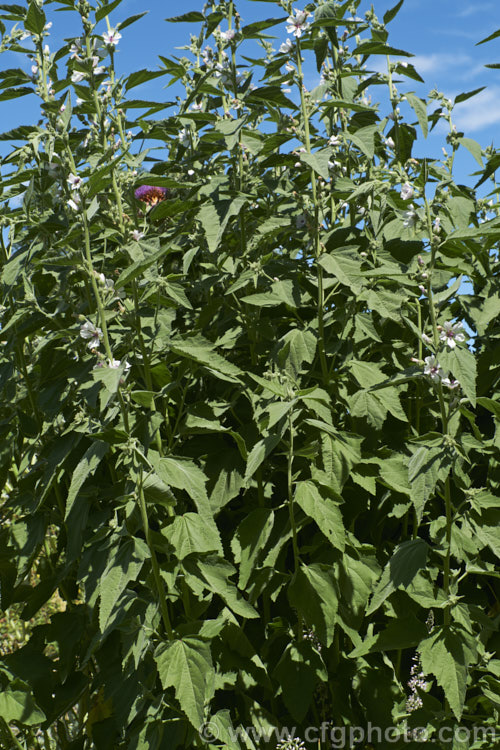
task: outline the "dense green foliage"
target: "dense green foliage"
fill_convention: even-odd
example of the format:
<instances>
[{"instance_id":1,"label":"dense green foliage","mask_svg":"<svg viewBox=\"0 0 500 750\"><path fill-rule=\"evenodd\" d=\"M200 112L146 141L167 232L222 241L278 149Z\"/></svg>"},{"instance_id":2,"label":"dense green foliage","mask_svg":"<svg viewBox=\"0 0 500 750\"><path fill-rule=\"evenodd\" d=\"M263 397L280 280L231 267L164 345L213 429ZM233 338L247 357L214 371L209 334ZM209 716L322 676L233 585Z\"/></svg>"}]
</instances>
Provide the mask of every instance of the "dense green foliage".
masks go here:
<instances>
[{"instance_id":1,"label":"dense green foliage","mask_svg":"<svg viewBox=\"0 0 500 750\"><path fill-rule=\"evenodd\" d=\"M493 748L491 736L447 745L437 733L445 727L500 729L500 589L496 564L500 554L499 239L498 207L452 179L455 152L466 147L477 160L482 191L491 183L500 157L453 128L453 103L434 91L429 102L397 88L421 79L413 66L389 61L409 55L388 45L387 26L403 2L379 20L356 1L308 3L290 43L273 50L271 34L285 25L292 3L274 1L275 17L243 27L232 1L218 0L174 20L198 24L183 57L161 57L161 69L117 77L114 66L115 37L142 14L110 27L121 1L58 0L50 4L75 15L75 39L55 53L46 48L46 17L41 1L0 6L4 49L32 56L32 76L13 68L0 73L4 100L35 90L41 101L41 121L0 136L16 144L2 163L2 345L0 350L2 526L0 540L1 607L28 622L41 612L26 641L0 657L0 735L2 748L141 749L277 747L272 729L289 728L311 748L330 748L330 740L307 737L306 727L353 728L407 731L390 747L417 747L424 727L429 748ZM412 158L412 144L440 121L450 124L443 160ZM166 103L133 99L135 87L158 76L185 88L185 98ZM303 59L323 77L311 92L304 87ZM362 747L387 747L388 741L373 739ZM247 726L259 734L232 733Z\"/></svg>"}]
</instances>

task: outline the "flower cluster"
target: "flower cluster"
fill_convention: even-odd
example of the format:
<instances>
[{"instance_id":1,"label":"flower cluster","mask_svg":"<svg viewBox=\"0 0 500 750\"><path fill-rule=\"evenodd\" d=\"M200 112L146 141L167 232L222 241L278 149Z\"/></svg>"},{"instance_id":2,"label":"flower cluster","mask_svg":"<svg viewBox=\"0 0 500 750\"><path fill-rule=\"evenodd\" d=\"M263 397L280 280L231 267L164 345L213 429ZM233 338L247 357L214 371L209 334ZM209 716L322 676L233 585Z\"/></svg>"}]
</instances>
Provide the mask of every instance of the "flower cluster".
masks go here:
<instances>
[{"instance_id":1,"label":"flower cluster","mask_svg":"<svg viewBox=\"0 0 500 750\"><path fill-rule=\"evenodd\" d=\"M290 737L286 740L282 740L276 745L276 750L306 750L305 744L299 739L294 737Z\"/></svg>"},{"instance_id":2,"label":"flower cluster","mask_svg":"<svg viewBox=\"0 0 500 750\"><path fill-rule=\"evenodd\" d=\"M412 713L422 707L423 703L418 691L419 689L423 691L427 690L429 686L425 679L425 675L422 670L421 662L418 653L415 653L412 660L412 666L410 672L410 679L407 684L411 691L406 704L406 709L408 713Z\"/></svg>"}]
</instances>

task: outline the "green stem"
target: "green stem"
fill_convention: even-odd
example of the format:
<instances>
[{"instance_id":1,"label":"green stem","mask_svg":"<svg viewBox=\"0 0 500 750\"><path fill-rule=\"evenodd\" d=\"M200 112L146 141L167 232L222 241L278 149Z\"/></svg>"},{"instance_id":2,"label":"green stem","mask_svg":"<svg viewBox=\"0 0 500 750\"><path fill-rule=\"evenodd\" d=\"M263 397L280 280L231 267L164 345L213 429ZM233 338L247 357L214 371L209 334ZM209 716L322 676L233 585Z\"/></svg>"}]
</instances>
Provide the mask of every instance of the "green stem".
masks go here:
<instances>
[{"instance_id":1,"label":"green stem","mask_svg":"<svg viewBox=\"0 0 500 750\"><path fill-rule=\"evenodd\" d=\"M168 640L173 640L173 633L171 625L163 580L161 576L160 570L155 550L151 538L146 502L143 487L143 471L141 467L139 481L139 502L143 526L146 542L150 551L152 568L159 601L162 618Z\"/></svg>"},{"instance_id":2,"label":"green stem","mask_svg":"<svg viewBox=\"0 0 500 750\"><path fill-rule=\"evenodd\" d=\"M314 254L316 262L318 290L317 306L318 324L318 348L324 385L328 378L328 370L325 351L324 324L324 295L323 270L318 262L322 251L319 229L319 207L316 178L314 171L312 168L310 174L312 194L312 200L314 208L313 229L313 238ZM297 60L298 80L300 92L302 116L304 125L305 145L307 153L311 154L311 145L309 119L309 115L305 98L304 89L300 39L297 38L296 46L297 50Z\"/></svg>"},{"instance_id":3,"label":"green stem","mask_svg":"<svg viewBox=\"0 0 500 750\"><path fill-rule=\"evenodd\" d=\"M294 440L293 417L292 411L290 411L288 420L289 436L289 444L287 466L287 479L289 515L292 532L292 540L294 559L294 578L297 574L299 569L300 561L298 542L298 536L294 511L293 488L293 474ZM298 615L298 639L302 640L302 617L300 613Z\"/></svg>"}]
</instances>

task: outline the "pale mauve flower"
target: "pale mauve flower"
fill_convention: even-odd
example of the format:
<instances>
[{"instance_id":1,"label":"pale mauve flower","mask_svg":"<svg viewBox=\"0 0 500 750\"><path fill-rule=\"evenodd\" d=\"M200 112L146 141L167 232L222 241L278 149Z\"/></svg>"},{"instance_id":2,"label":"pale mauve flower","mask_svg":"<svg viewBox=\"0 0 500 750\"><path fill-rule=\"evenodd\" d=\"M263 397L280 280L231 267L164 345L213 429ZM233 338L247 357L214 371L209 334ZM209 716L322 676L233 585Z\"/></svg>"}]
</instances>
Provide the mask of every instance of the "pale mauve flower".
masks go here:
<instances>
[{"instance_id":1,"label":"pale mauve flower","mask_svg":"<svg viewBox=\"0 0 500 750\"><path fill-rule=\"evenodd\" d=\"M443 375L442 369L434 355L425 358L424 374L430 376L431 380L435 382L439 382Z\"/></svg>"},{"instance_id":2,"label":"pale mauve flower","mask_svg":"<svg viewBox=\"0 0 500 750\"><path fill-rule=\"evenodd\" d=\"M109 46L115 47L118 42L123 36L115 29L111 29L107 32L103 33L102 37L106 45Z\"/></svg>"},{"instance_id":3,"label":"pale mauve flower","mask_svg":"<svg viewBox=\"0 0 500 750\"><path fill-rule=\"evenodd\" d=\"M463 327L461 322L454 324L450 322L445 322L442 327L440 333L440 340L445 342L448 347L452 349L456 347L457 342L461 343L465 341L465 335L462 333Z\"/></svg>"},{"instance_id":4,"label":"pale mauve flower","mask_svg":"<svg viewBox=\"0 0 500 750\"><path fill-rule=\"evenodd\" d=\"M302 34L309 26L309 25L306 21L309 15L308 11L300 11L296 10L292 12L296 15L291 15L287 20L287 24L286 30L288 34L291 34L297 38L300 38Z\"/></svg>"}]
</instances>

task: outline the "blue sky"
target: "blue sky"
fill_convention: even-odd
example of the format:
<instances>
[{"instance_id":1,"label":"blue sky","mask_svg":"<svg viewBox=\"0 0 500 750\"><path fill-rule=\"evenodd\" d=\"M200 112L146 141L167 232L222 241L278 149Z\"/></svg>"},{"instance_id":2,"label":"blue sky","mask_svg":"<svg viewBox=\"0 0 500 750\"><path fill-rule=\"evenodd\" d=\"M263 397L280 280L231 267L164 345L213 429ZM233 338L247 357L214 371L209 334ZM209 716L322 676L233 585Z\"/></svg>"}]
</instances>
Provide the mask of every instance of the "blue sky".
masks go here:
<instances>
[{"instance_id":1,"label":"blue sky","mask_svg":"<svg viewBox=\"0 0 500 750\"><path fill-rule=\"evenodd\" d=\"M500 6L499 2L460 0L406 0L399 14L391 24L389 40L394 46L416 54L411 61L426 81L425 86L408 80L399 90L414 90L423 98L434 86L450 97L487 85L487 90L458 106L454 117L458 128L483 145L500 145L500 70L490 70L484 67L485 63L500 62L500 38L481 46L475 44L500 27ZM149 14L124 31L116 55L118 74L125 74L140 68L157 69L159 56L183 55L174 48L188 43L189 37L198 27L193 24L167 24L164 18L191 10L201 10L204 3L200 0L187 0L186 4L167 0L126 0L110 15L113 25L133 14L147 10ZM34 95L0 103L0 117L2 132L17 125L35 123L39 118L37 101ZM53 12L54 3L46 6L46 11L53 24L48 42L53 51L58 48L62 39L80 34L77 13ZM283 14L273 3L236 0L236 6L245 23ZM427 154L439 158L445 135L439 128L417 149L416 156ZM135 88L134 95L147 98L172 99L172 90L163 91L165 78L158 78L141 91ZM0 68L22 67L29 72L30 63L19 55L8 53L3 55ZM466 151L457 164L462 181L478 166ZM374 10L380 18L397 0L373 0ZM286 34L284 24L269 31L279 37L275 46L285 39ZM316 85L316 74L312 63L307 69L309 87ZM364 0L357 11L360 16L372 4ZM1 143L0 153L6 153L7 144ZM302 9L306 2L298 2L294 7ZM102 32L107 28L102 20Z\"/></svg>"}]
</instances>

